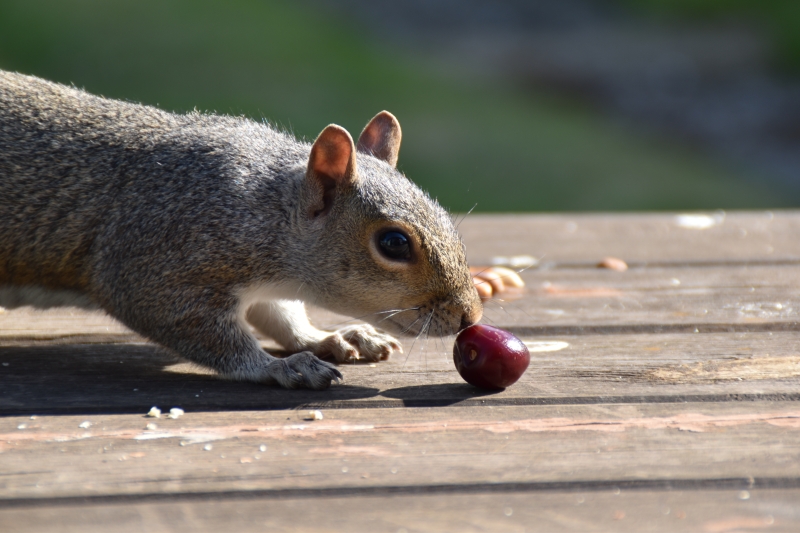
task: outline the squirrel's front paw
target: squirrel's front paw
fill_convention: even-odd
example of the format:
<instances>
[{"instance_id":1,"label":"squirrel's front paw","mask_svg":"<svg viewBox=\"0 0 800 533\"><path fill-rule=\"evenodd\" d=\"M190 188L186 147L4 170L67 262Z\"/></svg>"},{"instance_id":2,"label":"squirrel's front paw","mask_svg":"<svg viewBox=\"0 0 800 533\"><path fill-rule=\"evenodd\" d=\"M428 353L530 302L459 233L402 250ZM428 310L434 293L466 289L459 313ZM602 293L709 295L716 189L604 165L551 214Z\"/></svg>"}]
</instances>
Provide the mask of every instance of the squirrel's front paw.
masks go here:
<instances>
[{"instance_id":1,"label":"squirrel's front paw","mask_svg":"<svg viewBox=\"0 0 800 533\"><path fill-rule=\"evenodd\" d=\"M306 351L281 359L277 359L269 363L266 368L266 381L276 383L285 388L299 388L304 386L311 389L320 390L328 388L333 380L338 381L342 378L342 374L332 365L317 358L313 353Z\"/></svg>"},{"instance_id":2,"label":"squirrel's front paw","mask_svg":"<svg viewBox=\"0 0 800 533\"><path fill-rule=\"evenodd\" d=\"M399 342L389 335L379 332L368 324L349 326L338 330L306 348L319 357L332 357L339 363L361 360L373 362L388 359L393 351L403 352Z\"/></svg>"}]
</instances>

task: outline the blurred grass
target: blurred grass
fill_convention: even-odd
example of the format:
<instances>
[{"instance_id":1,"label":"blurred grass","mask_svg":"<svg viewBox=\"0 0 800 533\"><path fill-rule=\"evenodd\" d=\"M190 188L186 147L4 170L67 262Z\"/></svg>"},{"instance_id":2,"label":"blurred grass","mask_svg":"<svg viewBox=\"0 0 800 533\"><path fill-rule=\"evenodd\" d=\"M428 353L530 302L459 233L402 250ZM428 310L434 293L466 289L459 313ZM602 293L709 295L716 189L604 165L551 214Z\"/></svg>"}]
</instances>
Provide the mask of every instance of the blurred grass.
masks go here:
<instances>
[{"instance_id":1,"label":"blurred grass","mask_svg":"<svg viewBox=\"0 0 800 533\"><path fill-rule=\"evenodd\" d=\"M34 74L108 96L152 104L181 112L194 108L267 119L310 140L329 122L341 124L356 136L367 120L382 108L394 112L403 124L404 140L400 158L400 169L453 211L466 211L477 203L477 211L700 209L786 206L788 196L745 180L685 147L668 145L622 131L603 118L557 100L496 87L467 86L429 71L418 62L366 39L344 21L299 2L281 1L135 0L0 0L0 68Z\"/></svg>"},{"instance_id":2,"label":"blurred grass","mask_svg":"<svg viewBox=\"0 0 800 533\"><path fill-rule=\"evenodd\" d=\"M730 19L751 22L756 21L766 28L772 37L775 50L777 64L785 70L793 74L800 74L800 1L796 0L623 0L624 4L655 15L682 20L692 19L697 20L723 20Z\"/></svg>"}]
</instances>

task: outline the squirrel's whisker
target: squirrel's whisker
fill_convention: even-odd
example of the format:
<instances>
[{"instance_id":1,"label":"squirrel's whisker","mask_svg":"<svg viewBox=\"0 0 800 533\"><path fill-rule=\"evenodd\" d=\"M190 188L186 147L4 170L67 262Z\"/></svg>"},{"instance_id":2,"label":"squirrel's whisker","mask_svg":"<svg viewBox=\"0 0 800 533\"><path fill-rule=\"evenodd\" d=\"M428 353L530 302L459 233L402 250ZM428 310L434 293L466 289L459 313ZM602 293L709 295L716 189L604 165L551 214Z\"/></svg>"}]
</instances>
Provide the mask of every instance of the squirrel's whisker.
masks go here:
<instances>
[{"instance_id":1,"label":"squirrel's whisker","mask_svg":"<svg viewBox=\"0 0 800 533\"><path fill-rule=\"evenodd\" d=\"M460 225L475 208L477 207L478 203L476 202L473 206L468 212L464 214L461 220L461 221L456 224L455 228L457 231Z\"/></svg>"},{"instance_id":2,"label":"squirrel's whisker","mask_svg":"<svg viewBox=\"0 0 800 533\"><path fill-rule=\"evenodd\" d=\"M387 313L393 313L378 321L378 323L393 317L397 314L408 311L413 310L419 309L419 307L415 307L417 308L396 309L374 312L365 314L358 317L354 317L326 327L325 329L332 329L342 325L351 323L355 321L363 320L368 317Z\"/></svg>"},{"instance_id":3,"label":"squirrel's whisker","mask_svg":"<svg viewBox=\"0 0 800 533\"><path fill-rule=\"evenodd\" d=\"M498 304L498 302L502 302L505 300L498 299L494 299L493 303L494 303L502 310L508 315L510 316L510 314L503 306Z\"/></svg>"},{"instance_id":4,"label":"squirrel's whisker","mask_svg":"<svg viewBox=\"0 0 800 533\"><path fill-rule=\"evenodd\" d=\"M414 339L407 355L404 361L403 366L404 367L408 360L415 345L417 341L425 332L434 314L434 309L430 313L417 334ZM420 317L411 324L413 325L423 317Z\"/></svg>"},{"instance_id":5,"label":"squirrel's whisker","mask_svg":"<svg viewBox=\"0 0 800 533\"><path fill-rule=\"evenodd\" d=\"M479 272L472 274L471 272L471 276L474 278L477 276L479 276L485 272L493 268L492 266L488 266Z\"/></svg>"},{"instance_id":6,"label":"squirrel's whisker","mask_svg":"<svg viewBox=\"0 0 800 533\"><path fill-rule=\"evenodd\" d=\"M378 321L378 323L383 322L383 321L391 318L401 313L414 310L418 310L421 308L417 307L412 307L414 308L409 308L395 311L391 314L385 317Z\"/></svg>"},{"instance_id":7,"label":"squirrel's whisker","mask_svg":"<svg viewBox=\"0 0 800 533\"><path fill-rule=\"evenodd\" d=\"M420 335L419 332L414 338L406 356L403 363L402 367L404 368L411 354ZM417 322L423 317L419 317L419 318L410 324L409 327L404 330L404 332L409 330L411 326L413 326Z\"/></svg>"},{"instance_id":8,"label":"squirrel's whisker","mask_svg":"<svg viewBox=\"0 0 800 533\"><path fill-rule=\"evenodd\" d=\"M493 303L502 302L508 305L512 306L516 309L520 311L533 320L535 318L527 312L524 308L510 301L507 301L500 298L492 298L483 303ZM504 308L502 309L507 312Z\"/></svg>"},{"instance_id":9,"label":"squirrel's whisker","mask_svg":"<svg viewBox=\"0 0 800 533\"><path fill-rule=\"evenodd\" d=\"M405 328L401 331L401 335L403 335L410 331L413 326L422 319L422 316L421 316L412 322Z\"/></svg>"},{"instance_id":10,"label":"squirrel's whisker","mask_svg":"<svg viewBox=\"0 0 800 533\"><path fill-rule=\"evenodd\" d=\"M497 322L491 319L487 316L484 314L482 318L488 321L491 325L495 325L496 323Z\"/></svg>"},{"instance_id":11,"label":"squirrel's whisker","mask_svg":"<svg viewBox=\"0 0 800 533\"><path fill-rule=\"evenodd\" d=\"M299 296L300 292L305 285L306 283L304 280L298 287L295 295L299 300Z\"/></svg>"}]
</instances>

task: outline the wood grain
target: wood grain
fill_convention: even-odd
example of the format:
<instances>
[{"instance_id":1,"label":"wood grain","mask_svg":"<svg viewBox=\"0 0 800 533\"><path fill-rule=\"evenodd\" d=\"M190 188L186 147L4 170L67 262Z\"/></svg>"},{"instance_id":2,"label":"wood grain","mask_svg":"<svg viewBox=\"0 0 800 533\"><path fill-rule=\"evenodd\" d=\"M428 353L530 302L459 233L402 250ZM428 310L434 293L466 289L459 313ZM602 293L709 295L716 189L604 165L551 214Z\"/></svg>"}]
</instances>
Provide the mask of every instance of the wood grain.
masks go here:
<instances>
[{"instance_id":1,"label":"wood grain","mask_svg":"<svg viewBox=\"0 0 800 533\"><path fill-rule=\"evenodd\" d=\"M800 494L800 354L797 349L800 298L800 212L751 213L563 215L469 216L461 225L471 262L487 264L499 256L533 255L542 261L521 274L528 287L486 305L485 321L514 331L534 350L528 372L509 390L489 393L465 384L452 367L452 339L406 339L406 354L375 365L342 365L345 382L326 391L288 391L256 384L227 382L178 360L102 314L69 309L39 311L28 308L0 311L0 531L217 531L221 529L308 531L716 531L800 531L796 502ZM175 420L144 418L152 405L183 408L187 414ZM315 309L310 313L315 324L331 328L351 319ZM595 267L604 256L620 257L630 268L623 272ZM324 420L304 421L308 409L322 409Z\"/></svg>"},{"instance_id":2,"label":"wood grain","mask_svg":"<svg viewBox=\"0 0 800 533\"><path fill-rule=\"evenodd\" d=\"M375 365L341 365L344 382L325 391L289 391L257 384L228 382L178 361L153 345L89 345L6 347L0 350L0 414L144 413L153 405L208 411L281 409L320 406L327 408L363 408L460 405L519 405L604 403L637 403L766 399L800 401L800 360L796 348L796 334L791 332L563 336L530 338L532 342L563 342L568 347L552 352L533 352L531 365L518 383L502 392L486 392L464 383L455 370L451 357L441 345L420 343L407 359L401 356Z\"/></svg>"},{"instance_id":3,"label":"wood grain","mask_svg":"<svg viewBox=\"0 0 800 533\"><path fill-rule=\"evenodd\" d=\"M324 410L324 420L308 422L300 411L194 413L190 411L177 420L149 419L139 415L8 417L0 420L0 501L25 503L42 498L264 491L357 489L362 492L380 487L454 487L483 487L509 483L521 491L530 484L553 483L557 486L634 486L643 481L662 485L666 482L721 484L752 477L759 483L800 489L800 407L793 402L719 403L702 404L484 407L455 407L418 409Z\"/></svg>"},{"instance_id":4,"label":"wood grain","mask_svg":"<svg viewBox=\"0 0 800 533\"><path fill-rule=\"evenodd\" d=\"M609 531L639 533L643 531L674 533L693 532L724 533L768 531L772 533L795 533L798 523L796 502L800 499L799 489L779 490L708 490L618 491L609 487L604 490L564 492L555 491L443 494L376 494L269 498L252 495L231 498L218 495L176 501L166 497L158 500L40 506L33 508L0 508L0 529L8 533L35 531L42 533L107 533L112 525L114 532L170 531L215 532L229 530L245 533L253 531L320 532L358 531L379 532L435 532L474 533L489 531L526 532L602 532Z\"/></svg>"},{"instance_id":5,"label":"wood grain","mask_svg":"<svg viewBox=\"0 0 800 533\"><path fill-rule=\"evenodd\" d=\"M800 267L782 265L693 268L632 268L624 273L595 268L577 269L528 270L522 274L527 284L526 290L512 292L485 304L484 321L511 330L519 335L645 332L694 332L695 327L705 331L776 331L800 329ZM38 311L25 308L0 313L0 345L62 344L77 343L136 343L144 340L101 313L87 313L78 309ZM312 322L324 329L333 329L354 320L319 309L311 309Z\"/></svg>"},{"instance_id":6,"label":"wood grain","mask_svg":"<svg viewBox=\"0 0 800 533\"><path fill-rule=\"evenodd\" d=\"M693 219L681 218L681 213L560 214L468 215L459 225L472 264L483 264L498 256L531 255L545 263L594 265L604 257L611 256L620 258L631 264L652 263L656 264L727 263L762 261L776 262L800 260L800 217L796 211L766 211L762 212L724 212L690 213L704 218L694 220L702 224L705 218L712 225L704 229L694 229L685 225Z\"/></svg>"},{"instance_id":7,"label":"wood grain","mask_svg":"<svg viewBox=\"0 0 800 533\"><path fill-rule=\"evenodd\" d=\"M464 533L491 531L526 532L594 532L613 531L637 533L644 531L677 533L688 532L730 533L748 531L795 532L797 525L796 503L800 497L799 490L749 490L744 501L740 490L617 491L610 489L600 492L540 492L409 495L405 494L276 499L253 497L236 499L208 498L176 502L168 500L142 503L133 502L16 509L0 509L0 528L9 533L28 531L49 532L107 532L110 524L115 532L174 531L176 527L193 532L215 532L221 530L315 532L360 531L380 532L425 531Z\"/></svg>"}]
</instances>

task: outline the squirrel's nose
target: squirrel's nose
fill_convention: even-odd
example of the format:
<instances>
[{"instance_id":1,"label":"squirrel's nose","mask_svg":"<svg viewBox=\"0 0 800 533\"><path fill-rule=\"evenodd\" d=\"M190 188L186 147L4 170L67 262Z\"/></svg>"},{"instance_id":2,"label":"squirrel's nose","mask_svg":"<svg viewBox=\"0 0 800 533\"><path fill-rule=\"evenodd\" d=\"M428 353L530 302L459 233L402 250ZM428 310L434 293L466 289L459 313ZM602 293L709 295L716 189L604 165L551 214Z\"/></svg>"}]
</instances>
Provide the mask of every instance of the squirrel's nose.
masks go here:
<instances>
[{"instance_id":1,"label":"squirrel's nose","mask_svg":"<svg viewBox=\"0 0 800 533\"><path fill-rule=\"evenodd\" d=\"M466 312L462 315L460 324L459 331L464 329L475 324L479 321L482 316L482 310L479 308Z\"/></svg>"}]
</instances>

